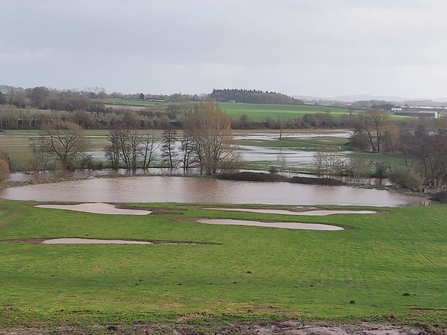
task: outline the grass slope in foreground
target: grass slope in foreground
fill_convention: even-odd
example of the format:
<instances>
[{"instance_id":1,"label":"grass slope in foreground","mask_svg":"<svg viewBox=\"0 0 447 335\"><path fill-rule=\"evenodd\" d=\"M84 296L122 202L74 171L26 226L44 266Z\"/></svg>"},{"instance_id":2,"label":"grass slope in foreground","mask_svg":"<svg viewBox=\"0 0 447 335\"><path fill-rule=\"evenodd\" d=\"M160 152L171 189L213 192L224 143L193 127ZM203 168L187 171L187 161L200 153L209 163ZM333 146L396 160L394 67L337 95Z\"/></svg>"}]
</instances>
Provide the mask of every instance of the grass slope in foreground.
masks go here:
<instances>
[{"instance_id":1,"label":"grass slope in foreground","mask_svg":"<svg viewBox=\"0 0 447 335\"><path fill-rule=\"evenodd\" d=\"M148 216L99 215L50 209L33 208L33 204L0 200L0 329L18 325L61 324L85 322L114 323L161 320L191 313L211 313L215 315L273 315L309 319L340 320L380 319L391 315L394 321L410 323L416 321L447 326L447 294L446 285L447 263L446 224L447 206L389 208L380 214L364 215L336 215L325 217L300 217L206 210L197 205L175 204L150 204L137 206L156 211ZM281 221L316 222L353 227L345 231L331 232L198 224L194 220L207 217ZM6 240L45 237L83 237L94 238L215 242L216 245L51 245L6 242Z\"/></svg>"}]
</instances>

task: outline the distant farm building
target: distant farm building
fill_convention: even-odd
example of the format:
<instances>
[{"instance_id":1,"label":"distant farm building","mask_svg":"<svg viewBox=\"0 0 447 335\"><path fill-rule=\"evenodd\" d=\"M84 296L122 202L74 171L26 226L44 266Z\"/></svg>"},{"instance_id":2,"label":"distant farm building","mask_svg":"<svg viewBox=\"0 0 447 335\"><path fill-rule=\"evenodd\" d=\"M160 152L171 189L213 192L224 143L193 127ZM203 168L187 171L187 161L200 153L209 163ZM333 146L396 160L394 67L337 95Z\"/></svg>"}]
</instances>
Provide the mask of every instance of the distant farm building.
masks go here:
<instances>
[{"instance_id":1,"label":"distant farm building","mask_svg":"<svg viewBox=\"0 0 447 335\"><path fill-rule=\"evenodd\" d=\"M417 117L421 117L438 118L439 116L439 111L435 110L431 110L411 109L402 109L400 110L401 111L397 110L394 111L394 115L406 116Z\"/></svg>"}]
</instances>

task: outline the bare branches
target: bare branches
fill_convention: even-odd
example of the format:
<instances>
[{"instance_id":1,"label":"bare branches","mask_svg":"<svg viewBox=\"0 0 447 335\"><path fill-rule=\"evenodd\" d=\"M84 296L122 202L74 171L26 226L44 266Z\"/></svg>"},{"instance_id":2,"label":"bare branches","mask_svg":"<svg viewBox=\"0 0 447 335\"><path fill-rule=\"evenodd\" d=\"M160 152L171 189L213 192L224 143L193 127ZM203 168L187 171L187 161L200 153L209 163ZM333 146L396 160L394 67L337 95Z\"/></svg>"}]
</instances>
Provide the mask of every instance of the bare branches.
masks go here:
<instances>
[{"instance_id":1,"label":"bare branches","mask_svg":"<svg viewBox=\"0 0 447 335\"><path fill-rule=\"evenodd\" d=\"M90 143L84 135L80 126L72 122L57 119L47 125L43 133L39 134L39 139L34 139L30 146L33 151L35 157L40 160L49 159L55 159L60 165L63 170L71 170L76 168L76 163L83 157L85 152L90 148ZM42 164L47 163L43 161Z\"/></svg>"},{"instance_id":2,"label":"bare branches","mask_svg":"<svg viewBox=\"0 0 447 335\"><path fill-rule=\"evenodd\" d=\"M194 143L193 147L195 156L199 166L201 174L214 174L219 170L228 169L232 162L236 163L240 161L239 157L235 152L236 146L233 140L233 136L231 126L231 120L221 108L218 104L210 101L205 103L198 103L194 105L193 111L187 114L183 121L185 136L189 136Z\"/></svg>"}]
</instances>

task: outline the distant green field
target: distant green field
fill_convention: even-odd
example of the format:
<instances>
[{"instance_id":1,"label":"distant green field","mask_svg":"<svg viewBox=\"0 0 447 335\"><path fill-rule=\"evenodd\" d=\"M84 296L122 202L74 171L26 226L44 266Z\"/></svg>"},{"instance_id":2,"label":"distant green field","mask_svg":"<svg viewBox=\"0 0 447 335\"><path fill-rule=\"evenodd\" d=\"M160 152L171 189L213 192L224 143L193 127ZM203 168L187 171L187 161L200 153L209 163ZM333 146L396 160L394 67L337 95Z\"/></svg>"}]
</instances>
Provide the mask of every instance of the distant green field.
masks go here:
<instances>
[{"instance_id":1,"label":"distant green field","mask_svg":"<svg viewBox=\"0 0 447 335\"><path fill-rule=\"evenodd\" d=\"M305 105L290 105L268 104L256 104L219 102L219 104L226 112L231 117L239 118L242 114L246 114L254 121L264 121L268 116L276 118L280 115L288 119L293 119L305 114L314 113L323 113L328 111L333 115L338 116L344 114L349 114L348 110L332 107ZM101 100L97 100L107 104L111 104L127 106L149 106L166 105L169 103L136 100L116 99L105 99Z\"/></svg>"},{"instance_id":2,"label":"distant green field","mask_svg":"<svg viewBox=\"0 0 447 335\"><path fill-rule=\"evenodd\" d=\"M350 113L347 109L323 106L305 105L291 105L269 104L260 104L238 103L221 102L220 105L230 117L237 118L246 113L254 122L263 121L269 116L275 119L281 116L287 119L294 119L302 116L306 114L319 113L323 113L329 111L331 115L336 116L346 115ZM115 99L109 99L97 100L106 104L110 104L128 106L146 106L150 107L157 106L166 106L170 103L162 102L145 101L137 100ZM400 119L406 117L393 115L389 114L391 119ZM359 110L355 110L351 112L355 114L363 112Z\"/></svg>"},{"instance_id":3,"label":"distant green field","mask_svg":"<svg viewBox=\"0 0 447 335\"><path fill-rule=\"evenodd\" d=\"M289 105L267 104L256 104L234 103L223 102L219 104L226 112L230 117L239 117L243 114L246 114L255 121L260 121L264 120L269 116L275 118L282 116L288 119L294 119L305 114L316 113L322 113L329 111L331 115L338 116L349 113L348 110L338 108L321 106L303 105Z\"/></svg>"},{"instance_id":4,"label":"distant green field","mask_svg":"<svg viewBox=\"0 0 447 335\"><path fill-rule=\"evenodd\" d=\"M141 100L134 100L124 99L112 98L108 98L106 99L101 99L95 100L106 104L120 105L127 106L148 106L148 107L160 105L165 105L168 103L162 102L147 101Z\"/></svg>"}]
</instances>

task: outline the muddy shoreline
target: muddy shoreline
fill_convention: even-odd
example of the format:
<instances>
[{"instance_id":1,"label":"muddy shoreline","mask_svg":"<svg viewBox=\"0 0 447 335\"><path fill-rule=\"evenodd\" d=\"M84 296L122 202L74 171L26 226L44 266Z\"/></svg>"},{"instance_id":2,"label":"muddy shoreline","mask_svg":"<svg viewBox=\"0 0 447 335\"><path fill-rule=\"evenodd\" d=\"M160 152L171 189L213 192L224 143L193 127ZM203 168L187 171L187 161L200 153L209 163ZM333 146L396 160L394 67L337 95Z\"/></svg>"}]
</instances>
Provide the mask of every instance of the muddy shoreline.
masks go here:
<instances>
[{"instance_id":1,"label":"muddy shoreline","mask_svg":"<svg viewBox=\"0 0 447 335\"><path fill-rule=\"evenodd\" d=\"M176 323L157 323L126 325L100 325L56 327L28 328L16 328L5 330L0 330L0 335L10 335L59 334L70 335L93 334L127 335L168 334L178 335L189 334L203 335L207 334L226 335L234 334L255 335L404 335L445 334L446 329L429 329L423 326L419 327L364 323L350 324L333 324L324 322L302 323L294 320L273 322L240 322L232 324L227 324L223 326L213 325L206 326L199 324L187 322L188 317Z\"/></svg>"}]
</instances>

